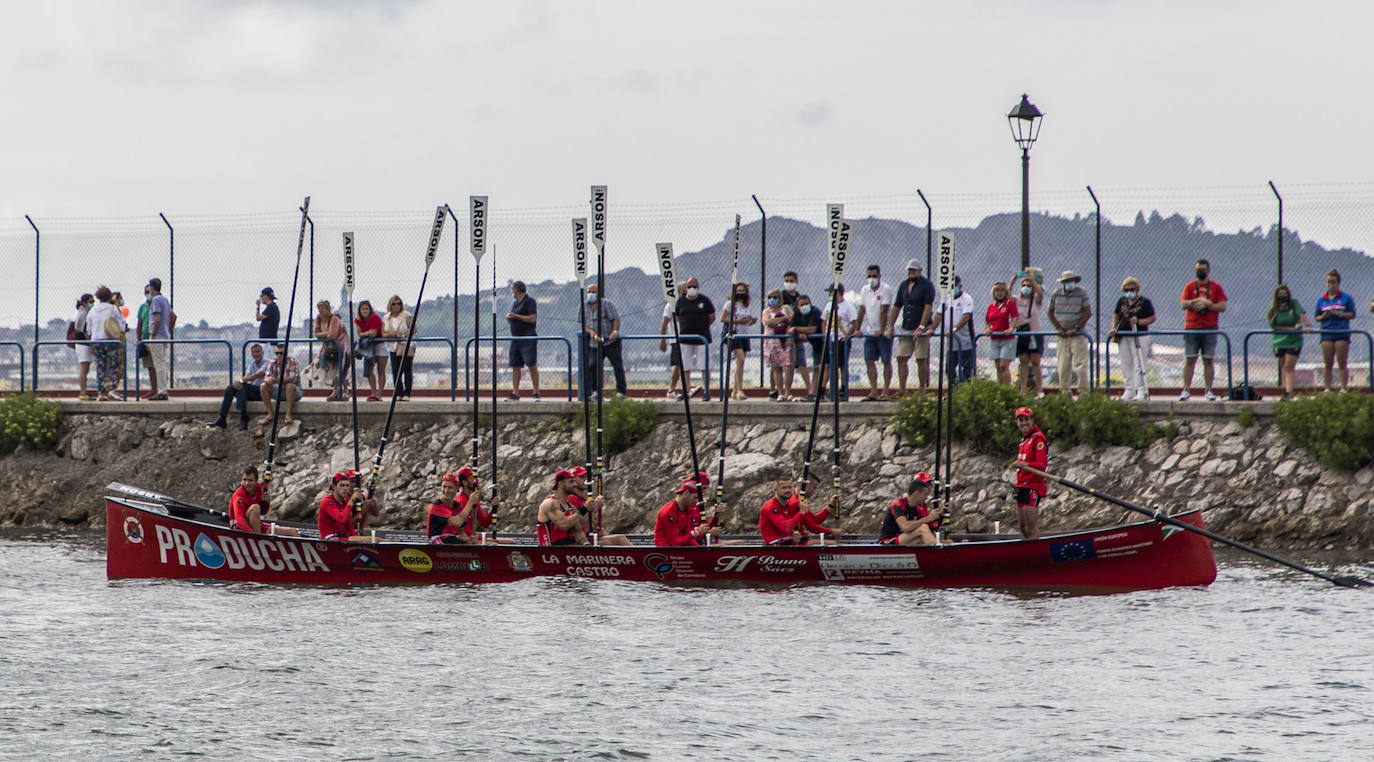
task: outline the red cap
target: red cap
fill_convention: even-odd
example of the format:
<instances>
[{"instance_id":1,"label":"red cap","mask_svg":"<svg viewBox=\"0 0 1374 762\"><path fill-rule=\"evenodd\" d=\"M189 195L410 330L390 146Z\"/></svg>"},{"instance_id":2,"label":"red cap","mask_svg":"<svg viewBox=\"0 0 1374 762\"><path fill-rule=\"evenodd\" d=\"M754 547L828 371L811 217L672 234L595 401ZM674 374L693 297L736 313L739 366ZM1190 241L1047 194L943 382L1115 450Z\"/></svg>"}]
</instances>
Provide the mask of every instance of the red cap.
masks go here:
<instances>
[{"instance_id":1,"label":"red cap","mask_svg":"<svg viewBox=\"0 0 1374 762\"><path fill-rule=\"evenodd\" d=\"M1032 410L1028 407L1022 406L1017 409L1014 414L1014 418L1027 417L1033 417L1034 415Z\"/></svg>"},{"instance_id":2,"label":"red cap","mask_svg":"<svg viewBox=\"0 0 1374 762\"><path fill-rule=\"evenodd\" d=\"M340 482L354 479L358 475L352 468L347 470L338 472L333 475L331 484L336 484Z\"/></svg>"},{"instance_id":3,"label":"red cap","mask_svg":"<svg viewBox=\"0 0 1374 762\"><path fill-rule=\"evenodd\" d=\"M453 473L445 473L441 479L441 485L447 483L459 484L460 475Z\"/></svg>"},{"instance_id":4,"label":"red cap","mask_svg":"<svg viewBox=\"0 0 1374 762\"><path fill-rule=\"evenodd\" d=\"M696 473L694 480L703 487L709 486L710 482L709 476L705 471L700 471ZM688 477L689 480L693 480L693 477Z\"/></svg>"},{"instance_id":5,"label":"red cap","mask_svg":"<svg viewBox=\"0 0 1374 762\"><path fill-rule=\"evenodd\" d=\"M581 466L574 466L569 472L575 477L580 477L588 475L588 471L585 467Z\"/></svg>"},{"instance_id":6,"label":"red cap","mask_svg":"<svg viewBox=\"0 0 1374 762\"><path fill-rule=\"evenodd\" d=\"M573 472L565 469L557 472L554 476L555 483L574 478Z\"/></svg>"},{"instance_id":7,"label":"red cap","mask_svg":"<svg viewBox=\"0 0 1374 762\"><path fill-rule=\"evenodd\" d=\"M933 483L933 478L926 472L922 471L915 474L913 478L920 483L929 485L929 484Z\"/></svg>"},{"instance_id":8,"label":"red cap","mask_svg":"<svg viewBox=\"0 0 1374 762\"><path fill-rule=\"evenodd\" d=\"M684 481L675 491L675 495L686 492L696 492L700 489L701 485L697 482L689 479Z\"/></svg>"},{"instance_id":9,"label":"red cap","mask_svg":"<svg viewBox=\"0 0 1374 762\"><path fill-rule=\"evenodd\" d=\"M455 474L457 478L461 479L471 477L476 475L476 471L470 466L463 466Z\"/></svg>"}]
</instances>

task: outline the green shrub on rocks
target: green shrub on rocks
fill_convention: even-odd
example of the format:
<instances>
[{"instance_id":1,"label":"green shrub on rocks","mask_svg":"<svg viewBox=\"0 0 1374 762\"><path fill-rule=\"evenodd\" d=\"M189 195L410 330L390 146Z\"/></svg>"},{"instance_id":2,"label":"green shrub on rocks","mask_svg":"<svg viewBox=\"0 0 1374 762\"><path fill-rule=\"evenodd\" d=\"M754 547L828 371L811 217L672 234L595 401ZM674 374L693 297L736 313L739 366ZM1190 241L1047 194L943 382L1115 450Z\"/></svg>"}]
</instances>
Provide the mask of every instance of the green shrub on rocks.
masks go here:
<instances>
[{"instance_id":1,"label":"green shrub on rocks","mask_svg":"<svg viewBox=\"0 0 1374 762\"><path fill-rule=\"evenodd\" d=\"M1280 431L1291 441L1314 455L1326 466L1341 471L1354 471L1374 461L1374 397L1363 394L1329 392L1276 403L1275 415Z\"/></svg>"},{"instance_id":2,"label":"green shrub on rocks","mask_svg":"<svg viewBox=\"0 0 1374 762\"><path fill-rule=\"evenodd\" d=\"M1066 395L1051 395L1041 399L1033 399L1021 394L1015 387L1005 386L987 379L976 378L955 388L953 402L953 435L955 439L971 443L977 451L995 454L1012 454L1021 438L1012 416L1016 408L1024 405L1034 409L1037 423L1051 441L1061 449L1081 444L1143 447L1170 432L1160 426L1140 423L1136 406L1099 395L1086 395L1075 401ZM896 432L905 444L919 447L934 443L936 423L936 409L934 396L918 395L904 399L892 420Z\"/></svg>"},{"instance_id":3,"label":"green shrub on rocks","mask_svg":"<svg viewBox=\"0 0 1374 762\"><path fill-rule=\"evenodd\" d=\"M0 401L0 455L12 454L21 444L34 449L51 449L58 443L61 405L53 401L39 399L33 393L7 397Z\"/></svg>"},{"instance_id":4,"label":"green shrub on rocks","mask_svg":"<svg viewBox=\"0 0 1374 762\"><path fill-rule=\"evenodd\" d=\"M623 398L614 398L603 402L603 442L608 453L614 455L625 451L649 434L656 425L658 409L654 403ZM571 418L572 428L580 432L583 426L582 410L580 404ZM588 408L595 437L596 407L594 403Z\"/></svg>"}]
</instances>

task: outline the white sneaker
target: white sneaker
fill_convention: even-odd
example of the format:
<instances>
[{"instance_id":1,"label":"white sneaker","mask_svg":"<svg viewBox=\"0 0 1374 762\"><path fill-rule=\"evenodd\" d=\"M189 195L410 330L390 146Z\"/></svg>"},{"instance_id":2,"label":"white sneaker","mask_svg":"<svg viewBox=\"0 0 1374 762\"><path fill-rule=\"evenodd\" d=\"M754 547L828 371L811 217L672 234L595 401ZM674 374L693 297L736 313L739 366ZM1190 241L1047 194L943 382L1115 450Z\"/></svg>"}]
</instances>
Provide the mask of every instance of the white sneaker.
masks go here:
<instances>
[{"instance_id":1,"label":"white sneaker","mask_svg":"<svg viewBox=\"0 0 1374 762\"><path fill-rule=\"evenodd\" d=\"M1208 401L1216 401L1217 397L1211 389L1207 389L1205 393L1205 399Z\"/></svg>"},{"instance_id":2,"label":"white sneaker","mask_svg":"<svg viewBox=\"0 0 1374 762\"><path fill-rule=\"evenodd\" d=\"M1178 397L1179 401L1188 401L1191 397L1190 391L1187 389L1183 389Z\"/></svg>"},{"instance_id":3,"label":"white sneaker","mask_svg":"<svg viewBox=\"0 0 1374 762\"><path fill-rule=\"evenodd\" d=\"M1149 401L1149 393L1141 391L1137 396L1136 399L1142 402Z\"/></svg>"}]
</instances>

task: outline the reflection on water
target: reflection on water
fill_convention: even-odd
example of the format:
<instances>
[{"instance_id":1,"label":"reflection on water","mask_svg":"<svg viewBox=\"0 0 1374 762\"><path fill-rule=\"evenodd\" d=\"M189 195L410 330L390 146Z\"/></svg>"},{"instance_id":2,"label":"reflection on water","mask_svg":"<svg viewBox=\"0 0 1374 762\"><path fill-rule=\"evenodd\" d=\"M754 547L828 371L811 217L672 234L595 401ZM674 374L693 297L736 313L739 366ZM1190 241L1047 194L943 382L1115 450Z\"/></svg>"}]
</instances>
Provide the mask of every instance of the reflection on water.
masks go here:
<instances>
[{"instance_id":1,"label":"reflection on water","mask_svg":"<svg viewBox=\"0 0 1374 762\"><path fill-rule=\"evenodd\" d=\"M355 759L1066 759L1373 759L1374 591L1344 589L1248 558L1220 552L1219 581L1210 587L1093 596L1013 595L1001 591L809 586L704 588L555 577L488 586L298 587L144 580L105 581L103 537L10 532L0 544L0 756L109 758L183 756ZM1302 560L1325 570L1374 577L1370 558L1313 555Z\"/></svg>"}]
</instances>

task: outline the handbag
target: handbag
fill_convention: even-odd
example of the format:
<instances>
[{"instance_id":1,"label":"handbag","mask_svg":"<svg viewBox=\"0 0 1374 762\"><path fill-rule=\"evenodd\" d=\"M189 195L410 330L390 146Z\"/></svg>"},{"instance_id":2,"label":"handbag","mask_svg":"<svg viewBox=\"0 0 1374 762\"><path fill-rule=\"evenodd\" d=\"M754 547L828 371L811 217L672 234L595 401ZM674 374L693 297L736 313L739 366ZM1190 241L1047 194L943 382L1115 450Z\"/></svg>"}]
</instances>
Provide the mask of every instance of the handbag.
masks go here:
<instances>
[{"instance_id":1,"label":"handbag","mask_svg":"<svg viewBox=\"0 0 1374 762\"><path fill-rule=\"evenodd\" d=\"M106 318L103 324L104 330L108 338L113 339L117 339L122 342L126 340L125 332L119 320L113 316Z\"/></svg>"}]
</instances>

